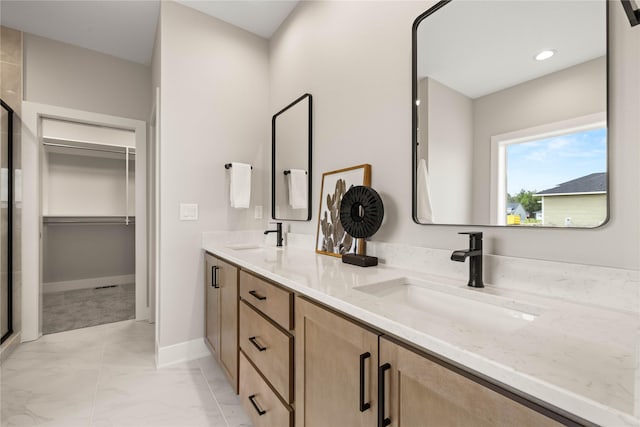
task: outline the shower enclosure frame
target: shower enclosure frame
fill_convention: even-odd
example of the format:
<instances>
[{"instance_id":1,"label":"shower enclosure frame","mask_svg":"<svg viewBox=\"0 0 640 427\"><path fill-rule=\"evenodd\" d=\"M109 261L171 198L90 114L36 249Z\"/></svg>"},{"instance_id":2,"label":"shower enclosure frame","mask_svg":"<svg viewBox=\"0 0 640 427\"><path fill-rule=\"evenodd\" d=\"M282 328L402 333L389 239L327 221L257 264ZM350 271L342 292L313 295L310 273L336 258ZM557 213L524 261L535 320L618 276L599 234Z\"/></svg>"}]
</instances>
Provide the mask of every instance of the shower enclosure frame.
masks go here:
<instances>
[{"instance_id":1,"label":"shower enclosure frame","mask_svg":"<svg viewBox=\"0 0 640 427\"><path fill-rule=\"evenodd\" d=\"M14 110L0 98L0 105L8 112L7 139L8 144L7 151L7 184L8 188L7 197L7 216L8 220L7 229L7 313L7 332L0 337L0 345L6 341L13 333L13 238L13 211L14 205L13 172L13 132Z\"/></svg>"}]
</instances>

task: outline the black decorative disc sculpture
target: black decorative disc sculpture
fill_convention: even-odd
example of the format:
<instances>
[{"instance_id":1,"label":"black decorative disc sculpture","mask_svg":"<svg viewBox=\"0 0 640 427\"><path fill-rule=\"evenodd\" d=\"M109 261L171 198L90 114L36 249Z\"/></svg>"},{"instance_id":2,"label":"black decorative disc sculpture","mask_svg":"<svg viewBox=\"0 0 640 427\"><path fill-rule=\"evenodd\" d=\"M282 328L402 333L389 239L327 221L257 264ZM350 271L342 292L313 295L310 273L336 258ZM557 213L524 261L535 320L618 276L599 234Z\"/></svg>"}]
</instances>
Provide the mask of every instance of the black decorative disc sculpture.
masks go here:
<instances>
[{"instance_id":1,"label":"black decorative disc sculpture","mask_svg":"<svg viewBox=\"0 0 640 427\"><path fill-rule=\"evenodd\" d=\"M377 192L370 187L362 186L352 186L344 195L341 201L340 212L340 219L342 226L347 233L355 238L367 238L372 236L381 226L384 215L384 207L381 199ZM370 266L377 265L377 258L364 255L348 254L344 254L342 257L343 262L361 266Z\"/></svg>"}]
</instances>

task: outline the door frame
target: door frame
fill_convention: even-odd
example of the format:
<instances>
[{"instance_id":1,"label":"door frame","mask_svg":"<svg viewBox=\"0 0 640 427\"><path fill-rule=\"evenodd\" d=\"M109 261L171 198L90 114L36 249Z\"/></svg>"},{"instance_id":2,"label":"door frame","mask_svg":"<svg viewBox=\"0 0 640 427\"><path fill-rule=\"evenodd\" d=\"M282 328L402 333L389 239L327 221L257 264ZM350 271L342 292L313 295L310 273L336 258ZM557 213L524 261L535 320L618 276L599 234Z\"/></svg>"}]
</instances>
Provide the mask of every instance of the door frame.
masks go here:
<instances>
[{"instance_id":1,"label":"door frame","mask_svg":"<svg viewBox=\"0 0 640 427\"><path fill-rule=\"evenodd\" d=\"M48 118L123 129L135 132L136 147L135 182L135 209L136 215L135 248L136 289L135 316L136 320L145 320L149 318L149 308L147 304L147 248L146 189L147 125L144 121L25 101L22 102L22 231L22 329L21 342L31 341L39 338L42 334L41 304L42 300L42 217L41 202L42 198L41 177L42 148L41 141L42 134L41 125L42 118Z\"/></svg>"}]
</instances>

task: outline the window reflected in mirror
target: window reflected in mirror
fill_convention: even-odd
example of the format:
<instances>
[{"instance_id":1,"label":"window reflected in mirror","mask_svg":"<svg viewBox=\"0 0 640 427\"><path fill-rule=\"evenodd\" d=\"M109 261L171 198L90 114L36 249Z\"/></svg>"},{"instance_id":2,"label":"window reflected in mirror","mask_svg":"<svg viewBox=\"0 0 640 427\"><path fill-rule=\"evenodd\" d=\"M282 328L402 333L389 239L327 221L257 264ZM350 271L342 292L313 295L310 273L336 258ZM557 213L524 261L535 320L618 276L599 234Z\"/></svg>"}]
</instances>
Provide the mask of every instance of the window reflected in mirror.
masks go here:
<instances>
[{"instance_id":1,"label":"window reflected in mirror","mask_svg":"<svg viewBox=\"0 0 640 427\"><path fill-rule=\"evenodd\" d=\"M505 163L497 168L506 172L501 178L506 181L501 187L506 189L506 193L498 195L505 204L501 217L496 219L499 225L571 227L597 227L605 221L607 216L607 179L606 126L595 124L593 129L573 131L545 137L533 136L529 139L517 141L503 141L497 149L505 151L499 158Z\"/></svg>"},{"instance_id":2,"label":"window reflected in mirror","mask_svg":"<svg viewBox=\"0 0 640 427\"><path fill-rule=\"evenodd\" d=\"M416 19L413 31L413 215L416 222L423 224L446 224L545 227L599 227L608 219L607 120L607 2L603 0L572 2L513 1L469 1L454 0L440 2Z\"/></svg>"}]
</instances>

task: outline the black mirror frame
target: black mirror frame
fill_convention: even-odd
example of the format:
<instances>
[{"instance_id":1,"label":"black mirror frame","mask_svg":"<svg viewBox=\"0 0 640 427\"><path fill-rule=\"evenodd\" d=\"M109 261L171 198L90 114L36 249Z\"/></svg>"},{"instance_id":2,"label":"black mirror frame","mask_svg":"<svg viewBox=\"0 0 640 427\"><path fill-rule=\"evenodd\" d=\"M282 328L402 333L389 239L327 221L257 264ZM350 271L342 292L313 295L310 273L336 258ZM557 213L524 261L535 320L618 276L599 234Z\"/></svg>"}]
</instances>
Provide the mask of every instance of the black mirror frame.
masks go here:
<instances>
[{"instance_id":1,"label":"black mirror frame","mask_svg":"<svg viewBox=\"0 0 640 427\"><path fill-rule=\"evenodd\" d=\"M313 98L311 94L305 93L284 108L272 116L272 151L271 174L271 215L272 219L292 221L310 221L312 216L311 210L312 204L312 131L312 110ZM276 121L277 117L285 112L308 97L308 161L307 172L308 176L307 180L308 188L308 206L307 208L308 214L306 219L300 219L278 218L275 211L276 203L275 187L276 177Z\"/></svg>"},{"instance_id":2,"label":"black mirror frame","mask_svg":"<svg viewBox=\"0 0 640 427\"><path fill-rule=\"evenodd\" d=\"M421 225L426 225L419 222L417 214L417 164L418 160L417 155L417 130L418 107L417 103L418 95L418 88L417 63L418 59L417 46L417 42L418 26L424 19L437 11L453 0L441 0L426 11L418 16L413 23L412 28L412 111L412 149L412 217L414 223Z\"/></svg>"},{"instance_id":3,"label":"black mirror frame","mask_svg":"<svg viewBox=\"0 0 640 427\"><path fill-rule=\"evenodd\" d=\"M414 21L412 27L412 133L412 175L412 218L414 223L419 225L444 226L508 228L502 225L482 224L450 224L446 223L428 224L419 222L417 215L417 136L417 129L418 107L416 102L418 98L418 87L417 70L418 66L417 37L418 26L423 20L454 0L441 0L417 17ZM574 230L595 230L605 227L611 219L611 196L612 192L610 179L611 159L610 117L610 94L611 88L610 75L610 26L609 22L610 12L610 1L605 0L605 31L607 58L606 67L606 112L607 134L607 157L606 161L607 173L606 181L607 193L606 209L607 213L603 222L596 227L584 228L544 227L540 228L536 227L527 228L532 230L541 229L547 230L551 229ZM620 0L633 28L635 24L633 18L640 14L640 10L633 10L629 0Z\"/></svg>"}]
</instances>

